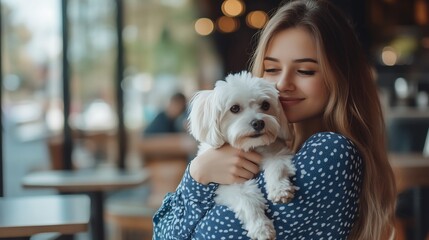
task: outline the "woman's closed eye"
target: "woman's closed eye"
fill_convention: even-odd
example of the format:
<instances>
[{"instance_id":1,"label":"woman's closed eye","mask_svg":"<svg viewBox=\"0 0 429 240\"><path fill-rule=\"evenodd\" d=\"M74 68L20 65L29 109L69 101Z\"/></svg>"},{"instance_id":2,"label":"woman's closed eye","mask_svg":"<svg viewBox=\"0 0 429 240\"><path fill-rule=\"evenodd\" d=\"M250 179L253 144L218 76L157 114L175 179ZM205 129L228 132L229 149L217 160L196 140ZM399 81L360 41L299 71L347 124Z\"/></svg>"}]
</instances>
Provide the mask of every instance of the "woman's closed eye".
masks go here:
<instances>
[{"instance_id":1,"label":"woman's closed eye","mask_svg":"<svg viewBox=\"0 0 429 240\"><path fill-rule=\"evenodd\" d=\"M267 68L263 70L267 73L273 73L278 72L281 70L277 68Z\"/></svg>"},{"instance_id":2,"label":"woman's closed eye","mask_svg":"<svg viewBox=\"0 0 429 240\"><path fill-rule=\"evenodd\" d=\"M314 75L316 71L310 70L297 70L298 74L308 76L312 76Z\"/></svg>"}]
</instances>

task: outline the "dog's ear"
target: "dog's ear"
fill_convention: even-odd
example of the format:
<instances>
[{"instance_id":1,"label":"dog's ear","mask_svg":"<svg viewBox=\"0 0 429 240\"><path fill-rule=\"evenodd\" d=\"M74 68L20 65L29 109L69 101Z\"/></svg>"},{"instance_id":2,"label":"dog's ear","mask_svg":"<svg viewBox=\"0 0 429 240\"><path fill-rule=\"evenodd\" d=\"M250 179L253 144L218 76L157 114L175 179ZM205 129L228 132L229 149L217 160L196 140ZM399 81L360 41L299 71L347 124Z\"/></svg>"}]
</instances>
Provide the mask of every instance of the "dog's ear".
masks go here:
<instances>
[{"instance_id":1,"label":"dog's ear","mask_svg":"<svg viewBox=\"0 0 429 240\"><path fill-rule=\"evenodd\" d=\"M279 102L278 120L279 118L280 128L280 132L278 135L278 137L282 139L287 140L291 138L291 131L289 123L286 117L283 109L280 103Z\"/></svg>"},{"instance_id":2,"label":"dog's ear","mask_svg":"<svg viewBox=\"0 0 429 240\"><path fill-rule=\"evenodd\" d=\"M205 90L199 92L192 98L190 103L189 126L189 130L196 140L207 143L213 147L217 148L221 146L225 143L221 134L219 124L221 112L217 107L214 97L214 90Z\"/></svg>"}]
</instances>

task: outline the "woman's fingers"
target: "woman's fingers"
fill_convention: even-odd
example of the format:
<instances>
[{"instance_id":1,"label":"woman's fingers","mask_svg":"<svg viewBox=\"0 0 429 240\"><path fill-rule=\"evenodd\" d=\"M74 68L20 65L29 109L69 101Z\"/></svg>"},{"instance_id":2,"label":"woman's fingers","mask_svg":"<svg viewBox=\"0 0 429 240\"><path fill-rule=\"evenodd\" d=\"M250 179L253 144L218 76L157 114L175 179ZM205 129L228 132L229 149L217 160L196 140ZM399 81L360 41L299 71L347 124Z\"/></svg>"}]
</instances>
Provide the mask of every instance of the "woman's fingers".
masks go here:
<instances>
[{"instance_id":1,"label":"woman's fingers","mask_svg":"<svg viewBox=\"0 0 429 240\"><path fill-rule=\"evenodd\" d=\"M262 160L262 156L259 153L255 152L248 152L240 151L239 154L239 156L244 158L250 161L259 166L260 165Z\"/></svg>"},{"instance_id":2,"label":"woman's fingers","mask_svg":"<svg viewBox=\"0 0 429 240\"><path fill-rule=\"evenodd\" d=\"M234 180L239 180L239 182L245 181L250 179L254 177L255 174L252 172L242 167L236 166L232 169L232 174L234 178Z\"/></svg>"},{"instance_id":3,"label":"woman's fingers","mask_svg":"<svg viewBox=\"0 0 429 240\"><path fill-rule=\"evenodd\" d=\"M252 177L249 178L251 178L255 175L260 171L259 165L255 164L254 162L249 160L245 158L241 158L240 161L240 163L238 163L238 167L239 166L244 170L249 173L252 174Z\"/></svg>"},{"instance_id":4,"label":"woman's fingers","mask_svg":"<svg viewBox=\"0 0 429 240\"><path fill-rule=\"evenodd\" d=\"M225 145L217 149L209 149L198 156L191 162L190 171L191 176L198 182L205 184L212 182L223 184L241 183L254 177L259 171L259 165L262 161L262 157L260 154L253 152L244 152L234 148L229 145Z\"/></svg>"}]
</instances>

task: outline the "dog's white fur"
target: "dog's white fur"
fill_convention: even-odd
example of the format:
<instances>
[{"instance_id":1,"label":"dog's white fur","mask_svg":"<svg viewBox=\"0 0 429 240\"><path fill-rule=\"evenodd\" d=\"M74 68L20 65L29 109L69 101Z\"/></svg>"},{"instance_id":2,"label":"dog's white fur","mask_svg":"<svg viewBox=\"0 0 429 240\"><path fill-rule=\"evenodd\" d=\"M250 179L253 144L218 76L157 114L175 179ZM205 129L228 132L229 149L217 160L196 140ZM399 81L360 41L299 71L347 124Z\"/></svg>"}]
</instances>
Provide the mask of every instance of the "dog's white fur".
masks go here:
<instances>
[{"instance_id":1,"label":"dog's white fur","mask_svg":"<svg viewBox=\"0 0 429 240\"><path fill-rule=\"evenodd\" d=\"M255 77L247 72L228 75L225 81L217 81L214 89L200 91L191 99L191 109L189 118L190 132L200 143L198 155L209 148L217 148L227 143L234 147L246 151L253 150L259 152L263 157L261 168L265 171L266 188L269 201L287 203L294 195L295 187L291 184L289 177L294 175L296 170L291 161L291 155L285 144L287 136L287 122L278 99L278 92L273 84L263 79ZM266 201L254 178L242 184L220 185L216 192L215 202L227 206L235 212L237 218L241 220L244 227L248 232L247 237L260 240L274 239L276 234L273 223L265 214ZM235 113L232 111L237 110L238 105L239 111Z\"/></svg>"}]
</instances>

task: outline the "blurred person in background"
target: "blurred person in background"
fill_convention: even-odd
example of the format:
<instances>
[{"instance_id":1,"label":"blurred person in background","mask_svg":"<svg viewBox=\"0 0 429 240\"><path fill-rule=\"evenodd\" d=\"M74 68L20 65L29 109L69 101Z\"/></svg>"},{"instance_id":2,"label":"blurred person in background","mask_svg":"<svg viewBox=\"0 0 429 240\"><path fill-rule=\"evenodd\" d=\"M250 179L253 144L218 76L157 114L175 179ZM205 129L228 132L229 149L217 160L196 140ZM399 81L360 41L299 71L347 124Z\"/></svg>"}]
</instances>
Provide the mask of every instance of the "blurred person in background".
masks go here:
<instances>
[{"instance_id":1,"label":"blurred person in background","mask_svg":"<svg viewBox=\"0 0 429 240\"><path fill-rule=\"evenodd\" d=\"M185 95L180 92L176 92L170 99L166 108L160 112L158 114L148 125L144 130L143 135L145 137L149 137L153 135L159 134L172 133L179 133L186 132L187 108L187 99Z\"/></svg>"}]
</instances>

